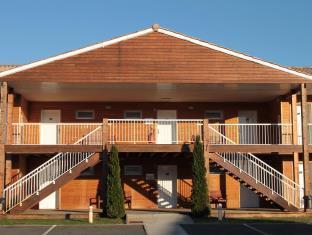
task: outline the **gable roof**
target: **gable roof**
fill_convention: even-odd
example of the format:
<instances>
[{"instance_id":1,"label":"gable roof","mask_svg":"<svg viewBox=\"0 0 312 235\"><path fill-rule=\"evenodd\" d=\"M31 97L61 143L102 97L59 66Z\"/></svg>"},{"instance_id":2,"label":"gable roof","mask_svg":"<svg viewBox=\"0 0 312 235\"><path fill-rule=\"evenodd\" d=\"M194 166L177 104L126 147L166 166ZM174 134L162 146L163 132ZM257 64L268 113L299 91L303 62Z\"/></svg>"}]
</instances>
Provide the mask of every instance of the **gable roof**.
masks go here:
<instances>
[{"instance_id":1,"label":"gable roof","mask_svg":"<svg viewBox=\"0 0 312 235\"><path fill-rule=\"evenodd\" d=\"M304 73L310 75L312 75L312 66L306 66L304 67L289 67L290 69L295 70L299 72Z\"/></svg>"},{"instance_id":2,"label":"gable roof","mask_svg":"<svg viewBox=\"0 0 312 235\"><path fill-rule=\"evenodd\" d=\"M191 43L197 45L208 48L220 52L248 61L279 71L305 79L312 80L312 75L305 73L301 70L290 68L285 67L250 56L222 47L216 45L208 42L184 35L180 33L174 32L164 28L162 28L157 25L153 25L153 27L139 31L123 36L112 39L79 49L75 50L55 56L35 62L17 67L6 71L0 72L0 79L4 80L3 78L14 74L34 68L71 57L88 52L101 48L116 44L124 41L138 37L154 32L158 32L162 34L186 41Z\"/></svg>"},{"instance_id":3,"label":"gable roof","mask_svg":"<svg viewBox=\"0 0 312 235\"><path fill-rule=\"evenodd\" d=\"M12 69L18 67L18 65L0 65L0 72Z\"/></svg>"}]
</instances>

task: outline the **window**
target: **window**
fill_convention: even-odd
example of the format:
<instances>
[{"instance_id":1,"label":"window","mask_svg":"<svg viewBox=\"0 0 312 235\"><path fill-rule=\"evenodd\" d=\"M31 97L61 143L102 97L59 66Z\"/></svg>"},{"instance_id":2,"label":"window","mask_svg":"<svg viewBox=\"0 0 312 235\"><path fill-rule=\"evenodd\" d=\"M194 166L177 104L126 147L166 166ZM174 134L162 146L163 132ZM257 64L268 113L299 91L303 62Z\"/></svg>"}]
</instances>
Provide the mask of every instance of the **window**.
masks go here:
<instances>
[{"instance_id":1,"label":"window","mask_svg":"<svg viewBox=\"0 0 312 235\"><path fill-rule=\"evenodd\" d=\"M205 115L204 116L210 120L223 120L223 111L209 110L207 111L205 111Z\"/></svg>"},{"instance_id":2,"label":"window","mask_svg":"<svg viewBox=\"0 0 312 235\"><path fill-rule=\"evenodd\" d=\"M124 168L124 175L127 176L135 176L142 175L142 166L140 165L125 165Z\"/></svg>"},{"instance_id":3,"label":"window","mask_svg":"<svg viewBox=\"0 0 312 235\"><path fill-rule=\"evenodd\" d=\"M140 111L132 110L128 110L130 111L125 111L124 114L124 118L127 119L141 119L142 117L142 112Z\"/></svg>"},{"instance_id":4,"label":"window","mask_svg":"<svg viewBox=\"0 0 312 235\"><path fill-rule=\"evenodd\" d=\"M92 110L78 110L77 112L76 110L75 118L78 119L94 119L94 111Z\"/></svg>"}]
</instances>

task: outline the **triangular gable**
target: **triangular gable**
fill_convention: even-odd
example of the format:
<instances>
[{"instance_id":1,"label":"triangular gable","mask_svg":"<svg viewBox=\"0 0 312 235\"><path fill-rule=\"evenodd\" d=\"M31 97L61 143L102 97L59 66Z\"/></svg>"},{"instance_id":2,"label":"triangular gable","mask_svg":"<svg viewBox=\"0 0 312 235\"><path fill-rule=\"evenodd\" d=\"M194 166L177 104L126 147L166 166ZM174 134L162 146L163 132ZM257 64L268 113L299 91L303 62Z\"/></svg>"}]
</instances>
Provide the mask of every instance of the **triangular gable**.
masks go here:
<instances>
[{"instance_id":1,"label":"triangular gable","mask_svg":"<svg viewBox=\"0 0 312 235\"><path fill-rule=\"evenodd\" d=\"M110 40L87 47L66 53L6 71L0 73L0 80L26 80L76 82L80 81L93 82L176 82L194 83L225 82L302 82L306 79L312 80L312 76L233 51L219 46L161 28L150 28ZM98 56L107 56L105 60L101 60L91 59L92 63L87 64L90 58L95 58ZM83 75L84 78L75 77L77 72Z\"/></svg>"}]
</instances>

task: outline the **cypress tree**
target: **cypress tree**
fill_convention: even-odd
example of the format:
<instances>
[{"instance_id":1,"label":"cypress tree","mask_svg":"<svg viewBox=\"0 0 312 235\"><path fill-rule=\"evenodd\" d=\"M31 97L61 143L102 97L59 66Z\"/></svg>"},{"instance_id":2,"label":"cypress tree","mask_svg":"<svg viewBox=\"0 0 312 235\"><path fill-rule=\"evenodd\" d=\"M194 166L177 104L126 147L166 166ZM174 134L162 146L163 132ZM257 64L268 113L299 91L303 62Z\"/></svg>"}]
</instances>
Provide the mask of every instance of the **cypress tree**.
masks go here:
<instances>
[{"instance_id":1,"label":"cypress tree","mask_svg":"<svg viewBox=\"0 0 312 235\"><path fill-rule=\"evenodd\" d=\"M203 150L203 146L198 135L196 138L194 145L193 155L192 174L192 215L196 217L207 216L210 214L210 204L208 196L208 187L206 179L206 171L204 154Z\"/></svg>"},{"instance_id":2,"label":"cypress tree","mask_svg":"<svg viewBox=\"0 0 312 235\"><path fill-rule=\"evenodd\" d=\"M107 217L114 218L123 218L125 215L124 201L124 197L121 183L120 172L120 167L119 162L118 151L117 147L113 145L110 154L108 158L107 171L108 169L107 176L107 188L106 209L106 213Z\"/></svg>"}]
</instances>

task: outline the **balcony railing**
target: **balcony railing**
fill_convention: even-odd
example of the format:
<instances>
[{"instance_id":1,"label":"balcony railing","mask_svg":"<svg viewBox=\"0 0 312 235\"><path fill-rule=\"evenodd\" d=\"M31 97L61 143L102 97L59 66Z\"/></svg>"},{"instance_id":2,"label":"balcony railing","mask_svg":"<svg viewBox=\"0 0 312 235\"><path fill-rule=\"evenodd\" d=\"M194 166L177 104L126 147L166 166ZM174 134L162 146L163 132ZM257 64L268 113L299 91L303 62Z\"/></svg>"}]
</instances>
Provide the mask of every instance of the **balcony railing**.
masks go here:
<instances>
[{"instance_id":1,"label":"balcony railing","mask_svg":"<svg viewBox=\"0 0 312 235\"><path fill-rule=\"evenodd\" d=\"M11 140L12 144L29 145L35 145L44 144L51 145L58 144L62 145L71 144L75 144L75 142L91 133L92 131L96 130L96 133L92 133L92 138L85 138L83 142L79 144L88 145L95 145L102 144L102 127L102 123L12 123L12 138Z\"/></svg>"},{"instance_id":2,"label":"balcony railing","mask_svg":"<svg viewBox=\"0 0 312 235\"><path fill-rule=\"evenodd\" d=\"M211 131L209 133L209 140L211 144L227 144L256 145L270 145L274 144L281 145L289 145L293 144L292 124L209 124L209 127L211 127ZM220 133L227 138L221 138ZM227 141L231 139L233 141Z\"/></svg>"},{"instance_id":3,"label":"balcony railing","mask_svg":"<svg viewBox=\"0 0 312 235\"><path fill-rule=\"evenodd\" d=\"M108 142L112 144L176 144L193 143L197 134L203 141L203 125L204 121L201 119L109 119L106 127ZM92 139L88 139L80 144L89 145L102 145L103 123L13 123L9 143L16 145L62 145L73 144L78 140L86 136L97 128L97 132L92 134ZM210 145L211 144L260 145L289 145L293 144L292 124L209 124L208 135ZM312 140L312 125L309 124L309 134ZM220 132L225 138L220 138ZM232 140L232 142L226 140L228 139Z\"/></svg>"},{"instance_id":4,"label":"balcony railing","mask_svg":"<svg viewBox=\"0 0 312 235\"><path fill-rule=\"evenodd\" d=\"M196 136L199 135L202 139L202 132L203 120L191 120L177 119L173 120L161 119L108 119L108 126L109 134L108 139L109 143L128 144L171 144L190 143L194 142ZM12 128L12 138L11 143L15 145L34 145L45 144L49 145L58 144L60 145L73 144L78 140L96 129L98 133L93 133L92 140L87 140L80 144L88 145L92 144L97 145L102 145L102 129L97 129L99 127L102 127L102 123L13 123Z\"/></svg>"},{"instance_id":5,"label":"balcony railing","mask_svg":"<svg viewBox=\"0 0 312 235\"><path fill-rule=\"evenodd\" d=\"M203 125L203 120L193 119L109 119L109 139L110 143L138 144L177 144L190 143L194 142L197 135L202 139Z\"/></svg>"}]
</instances>

